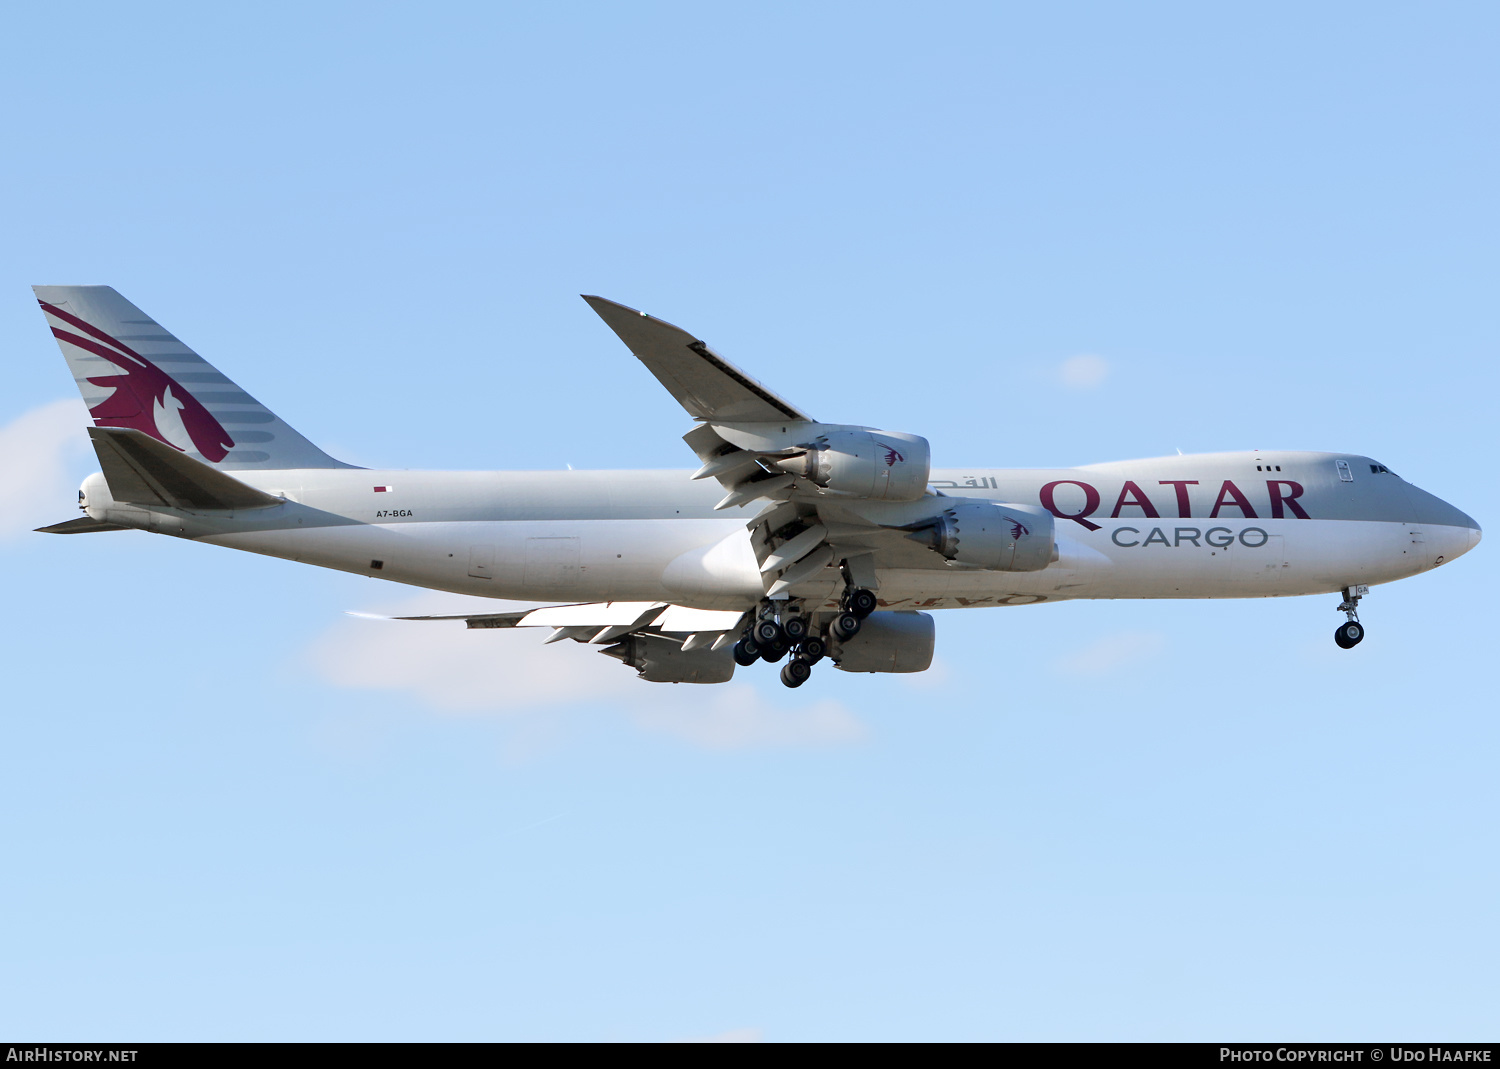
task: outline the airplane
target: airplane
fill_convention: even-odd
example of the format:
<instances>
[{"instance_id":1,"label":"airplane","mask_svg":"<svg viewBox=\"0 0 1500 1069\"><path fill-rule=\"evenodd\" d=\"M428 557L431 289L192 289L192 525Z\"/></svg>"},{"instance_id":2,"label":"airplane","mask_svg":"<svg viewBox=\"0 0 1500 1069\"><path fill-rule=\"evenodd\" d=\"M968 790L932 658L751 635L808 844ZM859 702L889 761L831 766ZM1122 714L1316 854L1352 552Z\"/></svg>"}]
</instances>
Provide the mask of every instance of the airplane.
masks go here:
<instances>
[{"instance_id":1,"label":"airplane","mask_svg":"<svg viewBox=\"0 0 1500 1069\"><path fill-rule=\"evenodd\" d=\"M823 659L848 672L911 673L928 669L936 643L932 610L1038 604L1072 599L1235 598L1338 594L1336 644L1350 650L1365 638L1357 607L1369 588L1443 566L1479 544L1477 521L1364 455L1302 451L1221 452L1048 469L934 468L925 438L857 425L822 423L750 378L699 339L672 324L598 296L583 299L680 404L694 423L682 439L700 462L696 471L415 471L360 468L331 458L110 286L36 286L34 292L93 418L89 433L101 470L84 480L77 500L83 516L38 530L58 535L140 529L435 590L549 605L512 611L398 618L411 621L464 621L468 628L551 627L549 642L571 640L618 659L648 682L720 683L757 662L779 663L782 683L800 687Z\"/></svg>"}]
</instances>

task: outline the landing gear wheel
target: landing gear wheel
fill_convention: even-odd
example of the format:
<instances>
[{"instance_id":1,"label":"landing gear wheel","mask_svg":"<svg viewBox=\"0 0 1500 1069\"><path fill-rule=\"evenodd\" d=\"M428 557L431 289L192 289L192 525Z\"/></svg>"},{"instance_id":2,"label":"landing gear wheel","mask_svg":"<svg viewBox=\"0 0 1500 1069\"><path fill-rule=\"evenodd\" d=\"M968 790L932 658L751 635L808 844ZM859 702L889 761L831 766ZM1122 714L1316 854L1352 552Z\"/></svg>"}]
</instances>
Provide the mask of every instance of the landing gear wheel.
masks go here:
<instances>
[{"instance_id":1,"label":"landing gear wheel","mask_svg":"<svg viewBox=\"0 0 1500 1069\"><path fill-rule=\"evenodd\" d=\"M781 660L786 655L791 647L783 640L761 648L760 656L769 663L775 663Z\"/></svg>"},{"instance_id":2,"label":"landing gear wheel","mask_svg":"<svg viewBox=\"0 0 1500 1069\"><path fill-rule=\"evenodd\" d=\"M861 627L861 619L852 612L844 612L837 616L831 625L830 630L834 637L840 641L846 641L856 635Z\"/></svg>"},{"instance_id":3,"label":"landing gear wheel","mask_svg":"<svg viewBox=\"0 0 1500 1069\"><path fill-rule=\"evenodd\" d=\"M784 642L786 637L781 626L773 619L762 619L754 626L753 637L755 642L764 649L769 648L780 642Z\"/></svg>"},{"instance_id":4,"label":"landing gear wheel","mask_svg":"<svg viewBox=\"0 0 1500 1069\"><path fill-rule=\"evenodd\" d=\"M1346 622L1340 625L1335 633L1335 642L1341 649L1351 649L1364 638L1364 630L1358 619L1357 611L1359 602L1370 591L1367 585L1352 585L1342 589L1344 599L1337 609L1346 615Z\"/></svg>"},{"instance_id":5,"label":"landing gear wheel","mask_svg":"<svg viewBox=\"0 0 1500 1069\"><path fill-rule=\"evenodd\" d=\"M810 665L815 664L827 654L827 647L825 642L820 636L812 635L803 640L797 649L797 656Z\"/></svg>"},{"instance_id":6,"label":"landing gear wheel","mask_svg":"<svg viewBox=\"0 0 1500 1069\"><path fill-rule=\"evenodd\" d=\"M868 616L876 610L878 604L876 596L872 591L862 588L851 588L845 595L843 600L845 609L862 619Z\"/></svg>"},{"instance_id":7,"label":"landing gear wheel","mask_svg":"<svg viewBox=\"0 0 1500 1069\"><path fill-rule=\"evenodd\" d=\"M733 658L740 667L748 667L760 659L761 653L760 648L752 639L742 638L733 646Z\"/></svg>"},{"instance_id":8,"label":"landing gear wheel","mask_svg":"<svg viewBox=\"0 0 1500 1069\"><path fill-rule=\"evenodd\" d=\"M811 674L811 665L799 658L794 658L781 669L780 677L783 684L789 688L799 687L809 679Z\"/></svg>"},{"instance_id":9,"label":"landing gear wheel","mask_svg":"<svg viewBox=\"0 0 1500 1069\"><path fill-rule=\"evenodd\" d=\"M801 616L789 616L782 625L786 639L793 644L800 643L807 636L809 629L806 619Z\"/></svg>"}]
</instances>

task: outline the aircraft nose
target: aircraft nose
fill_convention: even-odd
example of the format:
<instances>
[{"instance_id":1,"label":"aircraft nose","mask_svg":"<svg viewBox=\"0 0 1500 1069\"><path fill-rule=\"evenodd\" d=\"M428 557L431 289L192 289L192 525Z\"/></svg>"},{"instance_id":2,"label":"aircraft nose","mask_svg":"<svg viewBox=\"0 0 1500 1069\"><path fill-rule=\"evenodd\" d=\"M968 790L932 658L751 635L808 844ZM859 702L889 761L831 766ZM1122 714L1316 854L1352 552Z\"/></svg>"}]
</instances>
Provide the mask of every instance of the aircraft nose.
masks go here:
<instances>
[{"instance_id":1,"label":"aircraft nose","mask_svg":"<svg viewBox=\"0 0 1500 1069\"><path fill-rule=\"evenodd\" d=\"M1430 531L1443 530L1444 555L1449 559L1465 554L1477 546L1483 534L1477 521L1457 507L1438 497L1407 483L1407 493L1412 506L1411 522Z\"/></svg>"},{"instance_id":2,"label":"aircraft nose","mask_svg":"<svg viewBox=\"0 0 1500 1069\"><path fill-rule=\"evenodd\" d=\"M1482 539L1482 531L1478 523L1466 514L1458 512L1459 520L1450 529L1452 533L1453 550L1451 554L1453 558L1464 555L1476 547Z\"/></svg>"}]
</instances>

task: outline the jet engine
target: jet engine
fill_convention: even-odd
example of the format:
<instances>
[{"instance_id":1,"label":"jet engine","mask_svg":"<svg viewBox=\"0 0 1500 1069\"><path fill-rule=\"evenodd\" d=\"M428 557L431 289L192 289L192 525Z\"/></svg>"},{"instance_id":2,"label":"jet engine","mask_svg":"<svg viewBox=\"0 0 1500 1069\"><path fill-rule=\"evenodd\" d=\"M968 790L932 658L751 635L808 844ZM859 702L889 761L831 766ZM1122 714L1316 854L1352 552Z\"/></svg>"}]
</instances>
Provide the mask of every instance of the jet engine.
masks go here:
<instances>
[{"instance_id":1,"label":"jet engine","mask_svg":"<svg viewBox=\"0 0 1500 1069\"><path fill-rule=\"evenodd\" d=\"M807 446L802 454L776 462L779 468L810 480L819 486L839 494L874 500L911 501L925 496L930 469L930 446L926 439L908 434L847 428L827 431Z\"/></svg>"},{"instance_id":2,"label":"jet engine","mask_svg":"<svg viewBox=\"0 0 1500 1069\"><path fill-rule=\"evenodd\" d=\"M691 683L719 683L729 681L733 676L735 665L731 648L713 650L706 647L684 652L676 641L651 635L629 635L601 652L637 669L639 678L652 682Z\"/></svg>"},{"instance_id":3,"label":"jet engine","mask_svg":"<svg viewBox=\"0 0 1500 1069\"><path fill-rule=\"evenodd\" d=\"M1036 571L1045 568L1054 559L1054 518L1050 512L1034 506L973 502L954 506L931 520L919 525L908 537L930 547L949 560L990 570L1013 571Z\"/></svg>"},{"instance_id":4,"label":"jet engine","mask_svg":"<svg viewBox=\"0 0 1500 1069\"><path fill-rule=\"evenodd\" d=\"M830 654L840 671L869 673L915 673L927 670L931 665L935 643L935 629L933 617L926 613L910 611L877 611L865 618L859 630L852 638L837 643Z\"/></svg>"}]
</instances>

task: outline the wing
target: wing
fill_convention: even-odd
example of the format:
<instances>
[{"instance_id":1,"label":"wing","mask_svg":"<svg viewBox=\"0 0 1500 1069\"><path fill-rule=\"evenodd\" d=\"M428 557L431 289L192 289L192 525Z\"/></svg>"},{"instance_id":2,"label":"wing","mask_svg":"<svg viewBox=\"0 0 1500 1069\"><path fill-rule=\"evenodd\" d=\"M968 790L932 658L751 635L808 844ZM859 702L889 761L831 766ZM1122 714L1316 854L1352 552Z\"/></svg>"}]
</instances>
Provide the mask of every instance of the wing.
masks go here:
<instances>
[{"instance_id":1,"label":"wing","mask_svg":"<svg viewBox=\"0 0 1500 1069\"><path fill-rule=\"evenodd\" d=\"M745 612L705 610L656 602L611 602L552 606L501 613L387 617L361 613L350 614L370 618L412 621L464 621L469 629L552 627L547 644L567 639L599 647L599 651L637 669L638 675L648 681L713 683L726 681L733 676L734 662L729 648L746 624Z\"/></svg>"},{"instance_id":2,"label":"wing","mask_svg":"<svg viewBox=\"0 0 1500 1069\"><path fill-rule=\"evenodd\" d=\"M927 481L930 454L925 438L857 426L820 424L743 373L688 332L645 313L594 295L583 298L699 424L683 438L701 461L693 479L715 478L727 490L716 509L740 507L759 500L771 503L748 526L769 597L808 597L843 585L878 587L877 568L945 568L943 557L905 538L915 525L939 511Z\"/></svg>"},{"instance_id":3,"label":"wing","mask_svg":"<svg viewBox=\"0 0 1500 1069\"><path fill-rule=\"evenodd\" d=\"M582 297L694 419L710 421L757 422L782 420L811 421L809 417L737 369L702 342L676 326L639 311L597 296Z\"/></svg>"}]
</instances>

